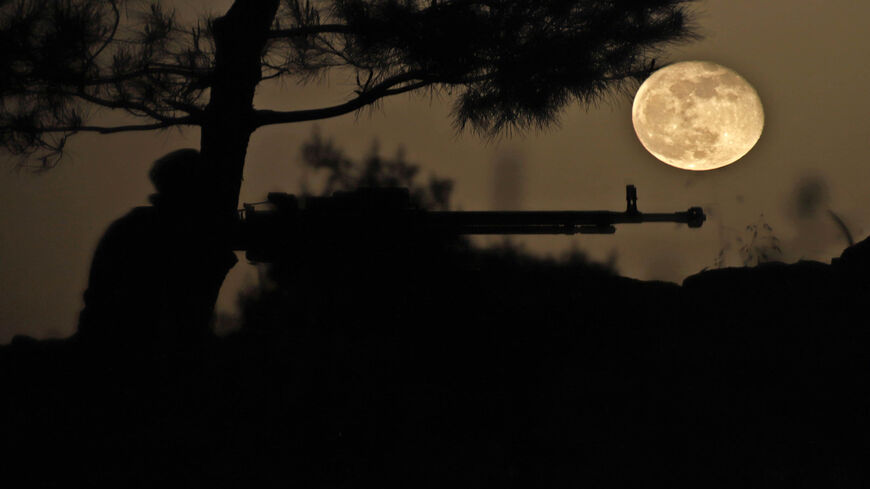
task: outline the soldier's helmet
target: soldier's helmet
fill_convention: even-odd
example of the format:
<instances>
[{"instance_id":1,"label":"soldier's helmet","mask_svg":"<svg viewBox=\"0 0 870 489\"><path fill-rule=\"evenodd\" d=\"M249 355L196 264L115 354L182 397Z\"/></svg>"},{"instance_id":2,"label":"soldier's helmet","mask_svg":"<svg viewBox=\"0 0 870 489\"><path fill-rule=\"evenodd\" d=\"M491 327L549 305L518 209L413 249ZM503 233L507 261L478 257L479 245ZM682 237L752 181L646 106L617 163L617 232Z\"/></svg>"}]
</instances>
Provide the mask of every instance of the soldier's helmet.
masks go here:
<instances>
[{"instance_id":1,"label":"soldier's helmet","mask_svg":"<svg viewBox=\"0 0 870 489\"><path fill-rule=\"evenodd\" d=\"M171 152L155 161L149 173L149 177L158 193L151 199L170 200L182 200L196 193L196 190L201 183L200 162L200 153L194 149L187 148Z\"/></svg>"}]
</instances>

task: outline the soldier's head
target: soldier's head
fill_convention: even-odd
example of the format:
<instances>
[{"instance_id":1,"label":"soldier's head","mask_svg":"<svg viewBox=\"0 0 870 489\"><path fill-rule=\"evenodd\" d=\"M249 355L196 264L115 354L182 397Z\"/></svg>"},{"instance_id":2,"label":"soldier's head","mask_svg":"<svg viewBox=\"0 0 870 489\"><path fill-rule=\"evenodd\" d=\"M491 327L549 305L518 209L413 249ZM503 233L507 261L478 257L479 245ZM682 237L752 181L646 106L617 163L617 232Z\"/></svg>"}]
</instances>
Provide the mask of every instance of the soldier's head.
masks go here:
<instances>
[{"instance_id":1,"label":"soldier's head","mask_svg":"<svg viewBox=\"0 0 870 489\"><path fill-rule=\"evenodd\" d=\"M156 205L156 201L171 202L187 200L196 196L202 181L200 155L198 150L187 148L171 152L155 161L149 173L150 178L157 192L151 199Z\"/></svg>"}]
</instances>

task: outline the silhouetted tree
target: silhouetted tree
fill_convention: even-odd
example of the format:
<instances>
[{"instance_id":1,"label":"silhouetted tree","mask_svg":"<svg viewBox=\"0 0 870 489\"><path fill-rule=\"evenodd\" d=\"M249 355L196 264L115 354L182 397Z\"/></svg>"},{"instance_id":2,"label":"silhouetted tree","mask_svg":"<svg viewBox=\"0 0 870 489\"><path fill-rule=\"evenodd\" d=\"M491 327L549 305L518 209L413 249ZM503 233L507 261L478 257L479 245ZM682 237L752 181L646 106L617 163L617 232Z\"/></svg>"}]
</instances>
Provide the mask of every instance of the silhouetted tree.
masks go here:
<instances>
[{"instance_id":1,"label":"silhouetted tree","mask_svg":"<svg viewBox=\"0 0 870 489\"><path fill-rule=\"evenodd\" d=\"M455 124L485 134L550 125L569 102L589 103L650 73L655 52L668 43L692 37L687 22L689 0L510 0L488 1L343 0L321 1L283 0L235 0L225 14L184 25L159 1L134 2L122 0L10 0L0 5L0 145L11 153L40 161L42 169L56 165L69 136L82 132L111 133L193 126L201 129L201 153L210 168L211 207L221 216L231 217L237 205L249 137L258 128L269 125L323 119L357 111L384 98L408 92L443 92L453 96ZM260 83L291 78L304 81L333 69L346 69L356 74L357 86L347 101L330 107L284 111L255 108L252 100ZM88 122L90 115L104 108L137 117L141 122L102 126Z\"/></svg>"},{"instance_id":2,"label":"silhouetted tree","mask_svg":"<svg viewBox=\"0 0 870 489\"><path fill-rule=\"evenodd\" d=\"M430 175L426 183L418 182L419 166L406 161L404 150L401 146L392 158L382 156L377 141L373 142L370 152L358 163L346 156L341 148L337 147L331 139L324 139L316 129L308 141L304 142L300 151L303 164L324 179L319 191L312 189L310 185L308 175L304 175L301 183L303 195L331 196L335 191L349 191L362 187L374 188L393 187L401 187L409 189L411 203L418 208L429 210L448 210L453 186L453 180Z\"/></svg>"}]
</instances>

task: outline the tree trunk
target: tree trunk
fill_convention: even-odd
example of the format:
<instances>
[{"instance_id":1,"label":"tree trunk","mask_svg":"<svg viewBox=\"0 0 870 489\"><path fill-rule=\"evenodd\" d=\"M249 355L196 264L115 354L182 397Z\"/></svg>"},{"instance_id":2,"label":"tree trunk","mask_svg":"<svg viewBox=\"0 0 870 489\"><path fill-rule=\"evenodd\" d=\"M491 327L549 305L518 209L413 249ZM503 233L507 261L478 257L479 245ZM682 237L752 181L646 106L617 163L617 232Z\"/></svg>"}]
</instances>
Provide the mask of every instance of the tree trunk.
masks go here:
<instances>
[{"instance_id":1,"label":"tree trunk","mask_svg":"<svg viewBox=\"0 0 870 489\"><path fill-rule=\"evenodd\" d=\"M201 154L204 163L210 170L205 183L211 191L205 207L211 215L202 217L215 225L215 245L226 248L224 252L229 254L227 235L235 217L242 180L247 147L253 129L253 99L256 87L261 80L261 62L269 31L277 11L279 0L236 0L226 14L214 22L215 48L215 64L209 101L201 131ZM229 267L209 273L212 282L208 287L215 292L210 299L214 303Z\"/></svg>"},{"instance_id":2,"label":"tree trunk","mask_svg":"<svg viewBox=\"0 0 870 489\"><path fill-rule=\"evenodd\" d=\"M279 0L236 0L226 14L214 22L215 46L215 63L209 103L206 109L206 120L202 127L201 140L201 150L205 163L211 167L211 187L214 191L214 209L222 216L231 216L237 207L247 147L253 129L253 99L256 87L261 80L261 61L269 30L277 11Z\"/></svg>"}]
</instances>

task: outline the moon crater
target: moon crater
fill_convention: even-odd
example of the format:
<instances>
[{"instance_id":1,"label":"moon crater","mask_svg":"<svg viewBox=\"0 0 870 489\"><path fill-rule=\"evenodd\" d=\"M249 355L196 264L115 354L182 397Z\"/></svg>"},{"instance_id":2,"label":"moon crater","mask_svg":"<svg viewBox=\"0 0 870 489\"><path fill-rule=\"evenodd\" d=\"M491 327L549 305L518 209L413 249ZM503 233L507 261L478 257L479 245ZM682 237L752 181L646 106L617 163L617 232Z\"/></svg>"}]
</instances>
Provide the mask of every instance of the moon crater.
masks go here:
<instances>
[{"instance_id":1,"label":"moon crater","mask_svg":"<svg viewBox=\"0 0 870 489\"><path fill-rule=\"evenodd\" d=\"M691 61L673 64L655 72L641 85L634 99L632 117L636 134L643 145L653 156L670 165L689 170L710 170L728 165L743 157L757 142L763 129L764 115L760 99L754 88L738 74L729 69L710 62Z\"/></svg>"}]
</instances>

